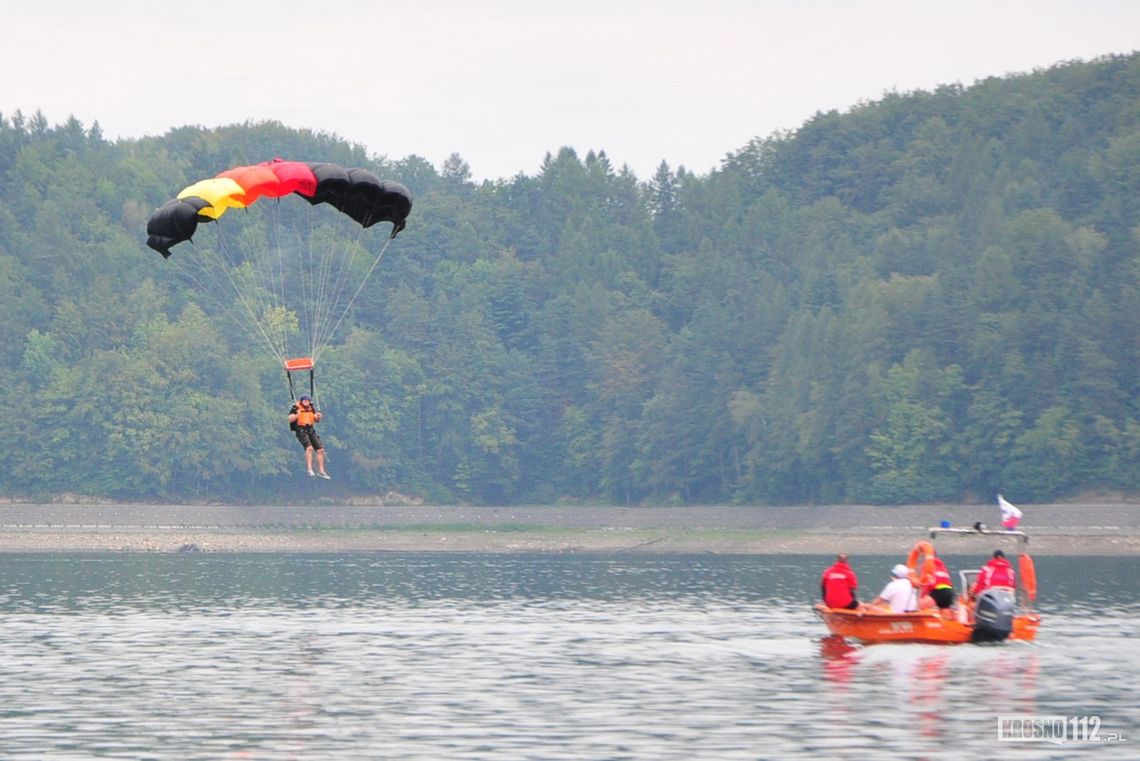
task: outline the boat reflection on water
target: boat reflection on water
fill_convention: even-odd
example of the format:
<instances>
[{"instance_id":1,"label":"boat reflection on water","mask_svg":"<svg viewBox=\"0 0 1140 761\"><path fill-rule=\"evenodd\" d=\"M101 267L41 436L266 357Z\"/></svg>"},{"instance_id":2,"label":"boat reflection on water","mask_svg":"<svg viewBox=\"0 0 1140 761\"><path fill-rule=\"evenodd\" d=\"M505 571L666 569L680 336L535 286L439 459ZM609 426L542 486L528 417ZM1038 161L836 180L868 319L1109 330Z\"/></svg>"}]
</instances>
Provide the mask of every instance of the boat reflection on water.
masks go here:
<instances>
[{"instance_id":1,"label":"boat reflection on water","mask_svg":"<svg viewBox=\"0 0 1140 761\"><path fill-rule=\"evenodd\" d=\"M945 729L943 719L947 706L943 688L950 673L950 654L947 652L920 659L910 668L904 679L913 688L909 703L917 715L919 733L928 738L941 739Z\"/></svg>"},{"instance_id":2,"label":"boat reflection on water","mask_svg":"<svg viewBox=\"0 0 1140 761\"><path fill-rule=\"evenodd\" d=\"M860 649L849 642L841 635L830 635L820 640L820 653L824 679L828 681L841 684L851 680L857 660L856 655Z\"/></svg>"},{"instance_id":3,"label":"boat reflection on water","mask_svg":"<svg viewBox=\"0 0 1140 761\"><path fill-rule=\"evenodd\" d=\"M853 644L842 636L831 635L818 640L823 690L822 705L826 719L848 726L864 726L868 735L887 741L892 731L903 729L939 747L952 742L964 731L975 732L955 716L956 706L973 703L1001 707L1001 712L1031 714L1038 712L1038 655L1028 644L1004 648L984 647L963 649L922 643L893 644L888 646Z\"/></svg>"},{"instance_id":4,"label":"boat reflection on water","mask_svg":"<svg viewBox=\"0 0 1140 761\"><path fill-rule=\"evenodd\" d=\"M820 653L825 662L841 662L846 663L853 655L859 651L859 648L849 642L843 637L839 635L830 635L820 639Z\"/></svg>"},{"instance_id":5,"label":"boat reflection on water","mask_svg":"<svg viewBox=\"0 0 1140 761\"><path fill-rule=\"evenodd\" d=\"M854 676L857 659L858 648L848 642L844 637L837 635L831 635L820 640L820 647L821 661L823 669L822 674L824 682L839 688L844 687Z\"/></svg>"}]
</instances>

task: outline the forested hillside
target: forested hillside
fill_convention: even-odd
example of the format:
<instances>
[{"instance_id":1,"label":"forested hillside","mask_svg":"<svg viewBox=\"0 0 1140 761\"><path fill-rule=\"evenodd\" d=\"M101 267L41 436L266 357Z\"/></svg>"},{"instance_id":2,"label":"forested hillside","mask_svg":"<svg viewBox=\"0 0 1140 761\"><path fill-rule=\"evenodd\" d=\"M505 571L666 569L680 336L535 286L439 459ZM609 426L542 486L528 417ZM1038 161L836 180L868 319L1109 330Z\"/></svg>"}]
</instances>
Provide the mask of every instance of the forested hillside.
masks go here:
<instances>
[{"instance_id":1,"label":"forested hillside","mask_svg":"<svg viewBox=\"0 0 1140 761\"><path fill-rule=\"evenodd\" d=\"M0 116L0 333L9 424L0 496L42 498L64 493L123 499L289 500L399 492L439 502L791 503L991 499L998 489L1017 502L1056 499L1085 490L1140 491L1140 60L1133 54L929 92L894 94L844 113L821 113L794 131L755 139L705 177L663 164L652 178L637 178L605 155L563 149L547 157L538 174L475 184L459 155L437 168L417 157L378 157L339 139L270 122L217 128L179 127L160 137L108 142L97 126L12 113ZM172 275L171 263L144 246L150 212L194 180L276 156L364 167L411 188L416 206L317 369L333 483L314 483L303 475L301 451L285 423L289 397L281 368L225 316Z\"/></svg>"}]
</instances>

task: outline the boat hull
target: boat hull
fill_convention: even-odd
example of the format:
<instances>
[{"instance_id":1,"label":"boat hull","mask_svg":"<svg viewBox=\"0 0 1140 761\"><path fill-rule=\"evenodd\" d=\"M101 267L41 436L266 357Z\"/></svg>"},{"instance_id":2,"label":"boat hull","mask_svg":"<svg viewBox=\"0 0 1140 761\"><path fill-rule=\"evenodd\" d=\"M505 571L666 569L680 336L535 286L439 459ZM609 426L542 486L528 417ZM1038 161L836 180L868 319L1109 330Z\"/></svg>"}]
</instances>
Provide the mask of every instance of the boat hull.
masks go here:
<instances>
[{"instance_id":1,"label":"boat hull","mask_svg":"<svg viewBox=\"0 0 1140 761\"><path fill-rule=\"evenodd\" d=\"M900 613L871 609L857 610L833 609L818 603L814 609L832 634L868 643L889 642L918 642L952 644L971 642L974 636L974 626L954 619L945 619L937 609ZM1030 613L1014 616L1013 627L1008 639L1030 641L1035 639L1040 620L1039 615Z\"/></svg>"}]
</instances>

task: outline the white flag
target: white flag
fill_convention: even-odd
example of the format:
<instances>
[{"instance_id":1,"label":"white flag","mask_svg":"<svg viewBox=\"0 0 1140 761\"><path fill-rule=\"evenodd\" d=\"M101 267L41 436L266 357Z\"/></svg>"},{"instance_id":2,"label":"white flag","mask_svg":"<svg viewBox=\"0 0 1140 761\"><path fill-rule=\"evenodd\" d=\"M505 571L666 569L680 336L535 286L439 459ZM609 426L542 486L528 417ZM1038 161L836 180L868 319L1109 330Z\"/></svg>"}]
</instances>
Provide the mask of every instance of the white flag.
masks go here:
<instances>
[{"instance_id":1,"label":"white flag","mask_svg":"<svg viewBox=\"0 0 1140 761\"><path fill-rule=\"evenodd\" d=\"M1022 518L1022 511L1006 500L999 493L998 498L1003 520L1007 519L1011 517L1018 518Z\"/></svg>"}]
</instances>

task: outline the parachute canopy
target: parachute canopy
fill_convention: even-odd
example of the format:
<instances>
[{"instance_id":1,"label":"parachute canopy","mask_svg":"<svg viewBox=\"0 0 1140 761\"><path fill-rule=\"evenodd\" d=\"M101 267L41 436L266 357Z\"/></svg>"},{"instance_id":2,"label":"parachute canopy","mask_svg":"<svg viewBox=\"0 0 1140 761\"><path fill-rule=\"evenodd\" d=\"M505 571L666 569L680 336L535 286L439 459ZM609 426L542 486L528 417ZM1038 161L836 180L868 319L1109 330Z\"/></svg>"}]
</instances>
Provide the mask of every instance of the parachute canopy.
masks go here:
<instances>
[{"instance_id":1,"label":"parachute canopy","mask_svg":"<svg viewBox=\"0 0 1140 761\"><path fill-rule=\"evenodd\" d=\"M335 164L286 161L280 158L254 165L233 167L189 185L152 213L147 224L147 245L161 254L184 283L197 289L202 304L231 317L254 341L261 340L289 372L311 370L323 349L331 343L396 234L404 228L413 203L409 191L399 183L382 180L366 169L343 167ZM391 234L377 247L366 229L382 221L392 223ZM196 232L203 232L190 255L171 256L172 248L195 237ZM200 230L200 222L212 223Z\"/></svg>"},{"instance_id":2,"label":"parachute canopy","mask_svg":"<svg viewBox=\"0 0 1140 761\"><path fill-rule=\"evenodd\" d=\"M328 204L351 218L364 229L384 220L393 224L391 238L404 229L412 204L410 192L402 184L380 179L370 171L358 168L346 168L330 163L307 163L282 160L278 158L261 164L231 168L214 177L195 182L178 193L176 198L159 207L151 216L147 225L147 245L167 258L172 247L193 237L199 221L218 220L228 209L248 207L262 197L276 198L295 193L312 204Z\"/></svg>"}]
</instances>

